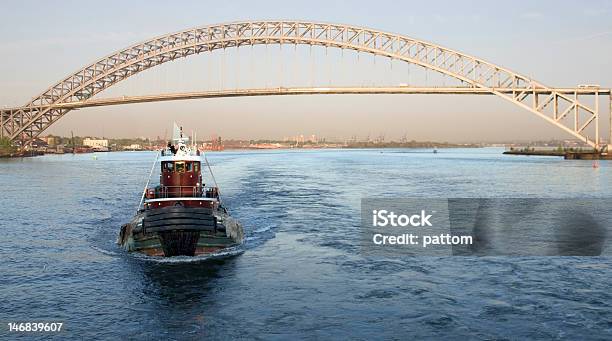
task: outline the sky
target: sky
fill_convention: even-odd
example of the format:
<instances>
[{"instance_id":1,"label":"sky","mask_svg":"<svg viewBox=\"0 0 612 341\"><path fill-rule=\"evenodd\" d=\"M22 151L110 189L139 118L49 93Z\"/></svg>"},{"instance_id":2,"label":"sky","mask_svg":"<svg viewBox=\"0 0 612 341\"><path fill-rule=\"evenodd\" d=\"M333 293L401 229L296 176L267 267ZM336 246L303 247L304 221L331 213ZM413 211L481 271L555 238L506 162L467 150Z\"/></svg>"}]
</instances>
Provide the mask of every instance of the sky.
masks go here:
<instances>
[{"instance_id":1,"label":"sky","mask_svg":"<svg viewBox=\"0 0 612 341\"><path fill-rule=\"evenodd\" d=\"M0 106L20 106L51 85L82 67L115 51L152 37L193 27L242 20L283 19L344 23L387 31L425 40L487 60L554 87L571 87L586 83L612 87L612 1L521 1L503 2L481 1L312 1L304 2L258 1L105 1L100 3L79 1L0 1ZM532 114L494 96L382 95L343 95L213 99L141 104L83 109L71 112L43 133L86 135L110 137L164 136L175 121L204 138L215 135L225 138L281 138L304 134L336 139L378 137L459 142L529 140L570 137L559 129ZM450 81L401 62L343 51L330 51L320 48L270 46L201 54L154 68L122 82L97 96L104 97L204 90L208 89L319 85L324 86L395 85L400 84L440 86Z\"/></svg>"}]
</instances>

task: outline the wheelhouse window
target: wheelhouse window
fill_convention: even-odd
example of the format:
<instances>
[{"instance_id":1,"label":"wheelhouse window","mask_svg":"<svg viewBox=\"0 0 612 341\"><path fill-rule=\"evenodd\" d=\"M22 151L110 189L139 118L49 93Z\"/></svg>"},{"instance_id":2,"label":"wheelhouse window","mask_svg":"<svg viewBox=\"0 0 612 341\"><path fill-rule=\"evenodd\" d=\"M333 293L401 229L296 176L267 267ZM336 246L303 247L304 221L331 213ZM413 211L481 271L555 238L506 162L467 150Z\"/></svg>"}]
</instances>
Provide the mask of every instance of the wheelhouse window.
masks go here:
<instances>
[{"instance_id":1,"label":"wheelhouse window","mask_svg":"<svg viewBox=\"0 0 612 341\"><path fill-rule=\"evenodd\" d=\"M184 173L185 171L185 162L175 162L175 172L180 173Z\"/></svg>"},{"instance_id":2,"label":"wheelhouse window","mask_svg":"<svg viewBox=\"0 0 612 341\"><path fill-rule=\"evenodd\" d=\"M174 163L172 162L163 162L162 165L162 171L165 172L173 172L174 170Z\"/></svg>"},{"instance_id":3,"label":"wheelhouse window","mask_svg":"<svg viewBox=\"0 0 612 341\"><path fill-rule=\"evenodd\" d=\"M190 172L199 172L200 162L177 162L167 161L162 163L162 172L175 172L179 173Z\"/></svg>"}]
</instances>

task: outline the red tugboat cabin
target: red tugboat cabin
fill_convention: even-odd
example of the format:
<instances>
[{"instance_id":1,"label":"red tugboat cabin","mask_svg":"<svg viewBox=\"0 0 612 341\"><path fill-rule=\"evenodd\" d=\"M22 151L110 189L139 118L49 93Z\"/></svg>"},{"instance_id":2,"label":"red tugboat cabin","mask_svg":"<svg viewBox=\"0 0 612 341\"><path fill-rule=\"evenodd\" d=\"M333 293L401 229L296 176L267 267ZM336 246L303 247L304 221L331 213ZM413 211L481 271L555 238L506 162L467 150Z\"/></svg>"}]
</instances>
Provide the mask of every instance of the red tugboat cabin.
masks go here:
<instances>
[{"instance_id":1,"label":"red tugboat cabin","mask_svg":"<svg viewBox=\"0 0 612 341\"><path fill-rule=\"evenodd\" d=\"M153 209L171 206L216 208L219 204L217 187L206 187L203 182L202 173L202 161L199 150L193 150L187 147L184 143L186 139L181 138L177 148L169 144L169 148L161 152L160 161L160 184L153 188L148 188L146 194L145 209Z\"/></svg>"}]
</instances>

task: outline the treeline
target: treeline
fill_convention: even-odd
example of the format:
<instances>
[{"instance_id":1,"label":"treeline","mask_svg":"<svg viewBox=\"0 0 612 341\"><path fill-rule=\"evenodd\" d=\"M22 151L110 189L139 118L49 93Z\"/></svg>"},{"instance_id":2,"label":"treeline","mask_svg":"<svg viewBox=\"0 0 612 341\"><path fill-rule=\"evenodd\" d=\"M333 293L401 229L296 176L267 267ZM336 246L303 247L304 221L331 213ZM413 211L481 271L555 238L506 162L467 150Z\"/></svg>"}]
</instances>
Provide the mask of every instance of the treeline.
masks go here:
<instances>
[{"instance_id":1,"label":"treeline","mask_svg":"<svg viewBox=\"0 0 612 341\"><path fill-rule=\"evenodd\" d=\"M163 143L163 141L152 141L148 138L107 138L109 146L128 146L134 144L147 145L150 143ZM101 138L89 136L83 136L65 137L61 136L49 135L49 137L53 137L55 145L73 146L83 146L83 140L87 138L94 139L104 139L106 138Z\"/></svg>"},{"instance_id":2,"label":"treeline","mask_svg":"<svg viewBox=\"0 0 612 341\"><path fill-rule=\"evenodd\" d=\"M149 145L151 143L155 144L156 143L163 143L163 141L152 141L148 138L118 138L116 139L108 139L109 143L110 146L114 145L119 146L129 146L133 144L145 145Z\"/></svg>"},{"instance_id":3,"label":"treeline","mask_svg":"<svg viewBox=\"0 0 612 341\"><path fill-rule=\"evenodd\" d=\"M16 152L17 148L13 146L11 140L7 138L3 137L4 138L0 138L0 156L11 154Z\"/></svg>"}]
</instances>

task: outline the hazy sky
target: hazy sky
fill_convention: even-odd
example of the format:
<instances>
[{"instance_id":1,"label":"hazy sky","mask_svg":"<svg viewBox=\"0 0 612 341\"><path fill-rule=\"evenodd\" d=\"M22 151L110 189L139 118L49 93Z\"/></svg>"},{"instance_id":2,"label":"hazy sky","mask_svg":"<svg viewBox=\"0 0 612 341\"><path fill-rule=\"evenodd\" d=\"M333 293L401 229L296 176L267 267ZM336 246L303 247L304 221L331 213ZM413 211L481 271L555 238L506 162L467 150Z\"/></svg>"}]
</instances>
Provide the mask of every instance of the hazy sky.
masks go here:
<instances>
[{"instance_id":1,"label":"hazy sky","mask_svg":"<svg viewBox=\"0 0 612 341\"><path fill-rule=\"evenodd\" d=\"M21 105L57 81L85 65L126 46L159 35L192 27L239 20L276 19L296 19L350 24L388 31L426 40L488 60L552 86L563 87L586 83L612 87L612 1L329 1L105 1L101 2L67 1L4 1L0 2L0 105L14 106ZM174 120L206 137L215 134L228 138L278 138L299 134L341 138L385 135L389 139L404 136L420 140L459 141L526 139L566 137L561 131L529 113L493 96L463 96L370 95L352 96L279 97L216 99L144 104L85 109L71 112L46 132L50 133L107 136L163 136ZM149 70L97 96L104 97L238 87L332 85L395 85L402 83L425 85L450 85L450 81L396 61L321 48L259 47L195 56Z\"/></svg>"}]
</instances>

